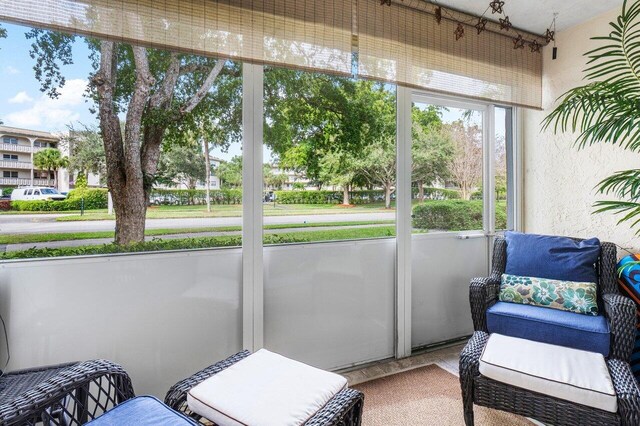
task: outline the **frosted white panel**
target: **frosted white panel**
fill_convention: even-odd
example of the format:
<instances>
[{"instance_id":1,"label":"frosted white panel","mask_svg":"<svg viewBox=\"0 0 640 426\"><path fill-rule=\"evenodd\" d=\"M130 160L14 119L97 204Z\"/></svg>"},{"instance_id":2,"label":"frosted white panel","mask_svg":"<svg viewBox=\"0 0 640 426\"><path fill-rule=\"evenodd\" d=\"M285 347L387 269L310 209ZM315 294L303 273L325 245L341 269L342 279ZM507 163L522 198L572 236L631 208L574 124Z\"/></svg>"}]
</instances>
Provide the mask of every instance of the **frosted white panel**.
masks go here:
<instances>
[{"instance_id":1,"label":"frosted white panel","mask_svg":"<svg viewBox=\"0 0 640 426\"><path fill-rule=\"evenodd\" d=\"M131 376L136 394L152 394L162 398L172 384L202 368L241 350L241 249L203 251L12 262L0 264L0 311L7 322L11 353L10 370L77 360L104 358L121 363ZM0 362L5 362L4 341L0 338Z\"/></svg>"},{"instance_id":2,"label":"frosted white panel","mask_svg":"<svg viewBox=\"0 0 640 426\"><path fill-rule=\"evenodd\" d=\"M323 243L264 247L265 345L268 349L321 368L332 369L394 356L395 239Z\"/></svg>"},{"instance_id":3,"label":"frosted white panel","mask_svg":"<svg viewBox=\"0 0 640 426\"><path fill-rule=\"evenodd\" d=\"M472 334L473 330L469 301L469 281L473 276L487 276L487 239L483 237L459 239L456 234L443 233L431 235L412 235L412 346L416 347Z\"/></svg>"}]
</instances>

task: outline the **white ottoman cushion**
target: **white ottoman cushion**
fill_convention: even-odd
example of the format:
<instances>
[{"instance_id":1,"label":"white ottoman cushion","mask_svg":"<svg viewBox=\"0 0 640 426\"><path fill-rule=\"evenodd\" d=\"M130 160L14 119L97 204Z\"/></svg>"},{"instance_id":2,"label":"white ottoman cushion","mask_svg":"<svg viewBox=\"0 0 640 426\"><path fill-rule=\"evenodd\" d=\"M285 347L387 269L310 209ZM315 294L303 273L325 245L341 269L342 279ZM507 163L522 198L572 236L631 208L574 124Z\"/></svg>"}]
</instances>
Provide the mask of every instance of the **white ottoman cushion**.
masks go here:
<instances>
[{"instance_id":1,"label":"white ottoman cushion","mask_svg":"<svg viewBox=\"0 0 640 426\"><path fill-rule=\"evenodd\" d=\"M497 381L543 394L610 412L617 412L617 398L605 360L602 354L590 352L496 334L492 334L489 339L480 358L479 367L480 374Z\"/></svg>"},{"instance_id":2,"label":"white ottoman cushion","mask_svg":"<svg viewBox=\"0 0 640 426\"><path fill-rule=\"evenodd\" d=\"M302 425L329 402L332 397L347 386L347 380L339 375L321 370L268 351L261 349L192 388L187 394L187 403L191 410L221 426L269 426Z\"/></svg>"}]
</instances>

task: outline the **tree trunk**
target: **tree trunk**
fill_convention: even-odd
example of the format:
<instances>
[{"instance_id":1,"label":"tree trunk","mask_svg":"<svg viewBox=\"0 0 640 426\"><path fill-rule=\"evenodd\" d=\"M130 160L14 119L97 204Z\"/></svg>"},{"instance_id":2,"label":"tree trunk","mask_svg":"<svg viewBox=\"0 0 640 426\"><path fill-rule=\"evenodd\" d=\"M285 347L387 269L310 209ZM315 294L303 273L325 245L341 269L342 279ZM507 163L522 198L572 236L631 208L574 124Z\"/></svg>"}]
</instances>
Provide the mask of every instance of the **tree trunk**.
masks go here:
<instances>
[{"instance_id":1,"label":"tree trunk","mask_svg":"<svg viewBox=\"0 0 640 426\"><path fill-rule=\"evenodd\" d=\"M206 138L207 137L203 137L203 146L205 161L205 174L206 198L207 212L211 213L211 202L210 195L211 187L210 183L211 179L211 169L209 149L209 144Z\"/></svg>"},{"instance_id":2,"label":"tree trunk","mask_svg":"<svg viewBox=\"0 0 640 426\"><path fill-rule=\"evenodd\" d=\"M343 205L350 205L349 194L349 186L347 185L346 184L343 188Z\"/></svg>"},{"instance_id":3,"label":"tree trunk","mask_svg":"<svg viewBox=\"0 0 640 426\"><path fill-rule=\"evenodd\" d=\"M461 193L462 199L467 200L471 199L470 198L470 191L466 184L462 184L464 185L461 185Z\"/></svg>"},{"instance_id":4,"label":"tree trunk","mask_svg":"<svg viewBox=\"0 0 640 426\"><path fill-rule=\"evenodd\" d=\"M385 184L385 209L390 209L391 207L391 184Z\"/></svg>"},{"instance_id":5,"label":"tree trunk","mask_svg":"<svg viewBox=\"0 0 640 426\"><path fill-rule=\"evenodd\" d=\"M425 197L424 190L424 185L423 181L419 181L417 182L418 186L418 198L420 202L424 202Z\"/></svg>"},{"instance_id":6,"label":"tree trunk","mask_svg":"<svg viewBox=\"0 0 640 426\"><path fill-rule=\"evenodd\" d=\"M147 203L141 180L138 184L121 187L109 186L113 195L112 199L116 218L115 233L115 243L121 245L126 245L144 241L145 224Z\"/></svg>"}]
</instances>

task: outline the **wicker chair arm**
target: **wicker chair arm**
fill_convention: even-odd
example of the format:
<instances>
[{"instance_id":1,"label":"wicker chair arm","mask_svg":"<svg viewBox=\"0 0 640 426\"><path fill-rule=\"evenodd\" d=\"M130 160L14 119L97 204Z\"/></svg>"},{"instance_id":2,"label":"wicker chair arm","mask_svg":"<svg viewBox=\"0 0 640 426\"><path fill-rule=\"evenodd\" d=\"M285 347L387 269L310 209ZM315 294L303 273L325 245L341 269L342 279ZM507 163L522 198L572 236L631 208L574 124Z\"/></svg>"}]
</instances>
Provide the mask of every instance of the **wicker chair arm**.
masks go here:
<instances>
[{"instance_id":1,"label":"wicker chair arm","mask_svg":"<svg viewBox=\"0 0 640 426\"><path fill-rule=\"evenodd\" d=\"M0 402L0 425L27 425L43 422L47 424L66 424L79 425L95 418L117 405L135 396L130 377L120 365L107 360L92 360L71 365L63 369L58 373L8 401ZM36 369L17 372L11 374L25 374L31 371L40 371L44 369Z\"/></svg>"},{"instance_id":2,"label":"wicker chair arm","mask_svg":"<svg viewBox=\"0 0 640 426\"><path fill-rule=\"evenodd\" d=\"M605 293L602 297L605 310L605 314L609 322L611 335L611 346L610 357L620 359L629 362L634 345L636 330L636 306L632 300L619 294Z\"/></svg>"},{"instance_id":3,"label":"wicker chair arm","mask_svg":"<svg viewBox=\"0 0 640 426\"><path fill-rule=\"evenodd\" d=\"M361 425L361 420L362 406L364 402L364 395L360 392L354 389L347 388L341 391L337 394L320 410L305 423L305 426L329 426L352 425ZM345 418L345 416L350 416L358 418ZM356 409L352 409L357 405Z\"/></svg>"},{"instance_id":4,"label":"wicker chair arm","mask_svg":"<svg viewBox=\"0 0 640 426\"><path fill-rule=\"evenodd\" d=\"M483 350L489 338L489 334L482 331L476 331L467 343L461 352L459 360L460 378L467 377L473 377L478 375L479 361Z\"/></svg>"},{"instance_id":5,"label":"wicker chair arm","mask_svg":"<svg viewBox=\"0 0 640 426\"><path fill-rule=\"evenodd\" d=\"M628 426L640 424L640 390L628 363L619 359L608 359L607 364L618 400L618 409L621 419L621 424Z\"/></svg>"},{"instance_id":6,"label":"wicker chair arm","mask_svg":"<svg viewBox=\"0 0 640 426\"><path fill-rule=\"evenodd\" d=\"M470 280L469 295L474 331L487 331L486 316L486 310L496 302L498 298L500 279L495 276L480 278L474 278Z\"/></svg>"}]
</instances>

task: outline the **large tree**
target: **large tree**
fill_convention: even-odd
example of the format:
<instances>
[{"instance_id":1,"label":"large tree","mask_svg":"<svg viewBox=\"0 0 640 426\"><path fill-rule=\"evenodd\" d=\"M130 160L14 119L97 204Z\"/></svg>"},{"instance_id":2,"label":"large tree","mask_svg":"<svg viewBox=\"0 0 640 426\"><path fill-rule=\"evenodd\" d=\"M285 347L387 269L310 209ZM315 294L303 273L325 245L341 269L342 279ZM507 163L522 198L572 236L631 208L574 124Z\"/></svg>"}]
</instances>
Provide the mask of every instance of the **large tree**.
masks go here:
<instances>
[{"instance_id":1,"label":"large tree","mask_svg":"<svg viewBox=\"0 0 640 426\"><path fill-rule=\"evenodd\" d=\"M88 174L92 174L99 175L102 180L106 175L106 158L104 148L104 144L98 128L92 125L81 124L77 127L71 124L68 128L68 136L61 142L67 145L69 156L69 168L71 172L83 177L87 178Z\"/></svg>"},{"instance_id":2,"label":"large tree","mask_svg":"<svg viewBox=\"0 0 640 426\"><path fill-rule=\"evenodd\" d=\"M454 155L450 171L452 178L460 189L462 198L467 200L471 198L473 190L482 184L482 167L483 163L482 146L482 130L477 124L473 124L468 121L458 120L448 126L454 145Z\"/></svg>"},{"instance_id":3,"label":"large tree","mask_svg":"<svg viewBox=\"0 0 640 426\"><path fill-rule=\"evenodd\" d=\"M343 188L343 203L348 204L348 192L357 176L354 172L353 161L370 141L377 139L385 132L387 117L381 115L377 104L384 100L393 106L393 97L382 84L323 74L274 68L265 70L265 143L278 158L280 167L293 170L304 175L319 186L329 183Z\"/></svg>"},{"instance_id":4,"label":"large tree","mask_svg":"<svg viewBox=\"0 0 640 426\"><path fill-rule=\"evenodd\" d=\"M198 182L204 182L206 178L206 168L205 159L202 153L202 145L195 143L190 144L169 146L162 154L158 169L158 176L157 180L169 186L173 186L180 183L190 189L196 189Z\"/></svg>"},{"instance_id":5,"label":"large tree","mask_svg":"<svg viewBox=\"0 0 640 426\"><path fill-rule=\"evenodd\" d=\"M214 172L221 182L221 188L240 188L242 185L242 166L243 160L242 156L235 156L229 161L220 163Z\"/></svg>"},{"instance_id":6,"label":"large tree","mask_svg":"<svg viewBox=\"0 0 640 426\"><path fill-rule=\"evenodd\" d=\"M211 120L211 107L221 100L212 90L223 73L239 79L239 68L225 60L183 54L111 41L86 38L95 72L89 76L89 95L95 103L107 162L107 184L112 194L116 216L115 243L126 244L144 241L145 219L150 190L157 174L162 145L165 139L180 140L179 135L188 131L203 132L207 138L223 144L229 140L217 140L215 120ZM61 33L37 29L32 29L26 36L33 41L30 54L36 59L35 74L41 85L42 91L56 98L65 82L62 67L73 62L73 45L77 37ZM226 105L227 110L234 111L234 105ZM237 102L236 97L230 96L231 103Z\"/></svg>"},{"instance_id":7,"label":"large tree","mask_svg":"<svg viewBox=\"0 0 640 426\"><path fill-rule=\"evenodd\" d=\"M416 107L412 108L412 182L418 187L418 197L420 201L424 201L424 186L439 180L444 181L450 177L450 169L454 153L454 147L451 138L443 128L441 117L441 107L430 106L424 109Z\"/></svg>"}]
</instances>

